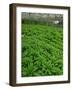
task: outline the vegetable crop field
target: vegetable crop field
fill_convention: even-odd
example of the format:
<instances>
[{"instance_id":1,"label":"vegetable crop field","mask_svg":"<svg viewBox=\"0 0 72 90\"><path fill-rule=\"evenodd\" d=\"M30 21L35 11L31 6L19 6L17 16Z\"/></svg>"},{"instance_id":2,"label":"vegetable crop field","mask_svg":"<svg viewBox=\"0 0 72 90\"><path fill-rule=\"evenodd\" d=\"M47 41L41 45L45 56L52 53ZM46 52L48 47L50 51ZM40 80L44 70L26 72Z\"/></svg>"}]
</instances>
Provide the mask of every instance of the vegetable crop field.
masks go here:
<instances>
[{"instance_id":1,"label":"vegetable crop field","mask_svg":"<svg viewBox=\"0 0 72 90\"><path fill-rule=\"evenodd\" d=\"M63 73L63 27L60 26L60 27L56 25L55 26L49 25L33 24L28 23L26 24L27 23L22 23L22 27L21 40L22 45L20 46L22 46L21 51L22 54L21 55L22 59L21 57L22 61L21 59L21 76L24 77L39 76L47 76L58 75L62 75Z\"/></svg>"}]
</instances>

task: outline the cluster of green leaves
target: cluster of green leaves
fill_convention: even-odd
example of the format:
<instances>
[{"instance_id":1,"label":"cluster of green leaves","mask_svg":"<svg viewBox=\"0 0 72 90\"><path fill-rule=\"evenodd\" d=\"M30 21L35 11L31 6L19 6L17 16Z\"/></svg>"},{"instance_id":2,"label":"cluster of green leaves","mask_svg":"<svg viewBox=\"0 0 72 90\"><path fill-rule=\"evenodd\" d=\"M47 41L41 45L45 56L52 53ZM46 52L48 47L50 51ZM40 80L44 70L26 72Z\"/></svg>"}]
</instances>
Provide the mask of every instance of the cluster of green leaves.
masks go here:
<instances>
[{"instance_id":1,"label":"cluster of green leaves","mask_svg":"<svg viewBox=\"0 0 72 90\"><path fill-rule=\"evenodd\" d=\"M41 76L56 75L62 75L63 73L63 28L61 27L53 26L34 24L22 24L22 38L21 36L22 40L21 38L22 46L22 59L21 66L22 64L21 69L22 77L29 76Z\"/></svg>"}]
</instances>

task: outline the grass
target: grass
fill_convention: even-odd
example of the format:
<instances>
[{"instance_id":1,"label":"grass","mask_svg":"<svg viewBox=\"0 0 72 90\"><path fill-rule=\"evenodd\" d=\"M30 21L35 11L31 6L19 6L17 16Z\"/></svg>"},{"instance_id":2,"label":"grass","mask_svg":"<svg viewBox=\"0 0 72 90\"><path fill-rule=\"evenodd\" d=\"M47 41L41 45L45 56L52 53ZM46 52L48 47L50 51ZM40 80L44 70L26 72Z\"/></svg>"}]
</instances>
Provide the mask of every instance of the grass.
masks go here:
<instances>
[{"instance_id":1,"label":"grass","mask_svg":"<svg viewBox=\"0 0 72 90\"><path fill-rule=\"evenodd\" d=\"M21 39L22 45L22 57L21 66L22 64L21 69L21 75L22 77L33 76L45 76L58 75L62 75L63 73L63 29L62 27L54 26L43 25L37 24L22 24L22 35Z\"/></svg>"}]
</instances>

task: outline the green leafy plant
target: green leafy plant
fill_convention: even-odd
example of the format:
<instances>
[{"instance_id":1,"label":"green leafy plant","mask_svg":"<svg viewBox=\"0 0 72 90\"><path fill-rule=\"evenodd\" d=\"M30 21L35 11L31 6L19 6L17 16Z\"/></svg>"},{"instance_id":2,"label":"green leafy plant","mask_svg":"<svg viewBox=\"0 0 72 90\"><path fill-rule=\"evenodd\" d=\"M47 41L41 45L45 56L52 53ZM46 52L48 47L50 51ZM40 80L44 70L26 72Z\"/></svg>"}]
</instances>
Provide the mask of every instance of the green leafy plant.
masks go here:
<instances>
[{"instance_id":1,"label":"green leafy plant","mask_svg":"<svg viewBox=\"0 0 72 90\"><path fill-rule=\"evenodd\" d=\"M22 49L21 53L22 53L21 57L22 55L21 66L22 64L21 69L21 73L22 77L29 76L40 76L61 75L63 74L63 29L62 27L46 25L45 24L43 25L42 23L42 25L38 23L39 24L32 23L28 22L30 23L27 23L28 21L24 22L22 24L22 34L21 41L22 45Z\"/></svg>"}]
</instances>

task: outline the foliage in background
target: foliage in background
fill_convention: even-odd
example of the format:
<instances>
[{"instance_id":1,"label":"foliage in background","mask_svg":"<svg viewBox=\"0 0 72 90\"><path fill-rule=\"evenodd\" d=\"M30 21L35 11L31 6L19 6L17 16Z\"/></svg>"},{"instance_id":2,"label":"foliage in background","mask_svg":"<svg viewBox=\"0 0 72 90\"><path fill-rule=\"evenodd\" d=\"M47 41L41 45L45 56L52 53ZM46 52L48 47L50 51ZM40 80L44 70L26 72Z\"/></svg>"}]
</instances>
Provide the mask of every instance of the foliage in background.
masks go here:
<instances>
[{"instance_id":1,"label":"foliage in background","mask_svg":"<svg viewBox=\"0 0 72 90\"><path fill-rule=\"evenodd\" d=\"M22 71L21 73L22 77L29 76L40 76L55 75L62 75L63 73L63 29L62 27L52 26L44 25L36 24L32 24L28 23L30 24L23 23L22 26L22 38L21 36L22 40L21 38L22 42L21 40L22 44L22 54L21 71Z\"/></svg>"}]
</instances>

